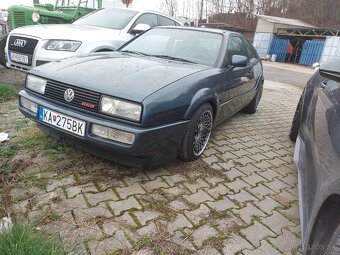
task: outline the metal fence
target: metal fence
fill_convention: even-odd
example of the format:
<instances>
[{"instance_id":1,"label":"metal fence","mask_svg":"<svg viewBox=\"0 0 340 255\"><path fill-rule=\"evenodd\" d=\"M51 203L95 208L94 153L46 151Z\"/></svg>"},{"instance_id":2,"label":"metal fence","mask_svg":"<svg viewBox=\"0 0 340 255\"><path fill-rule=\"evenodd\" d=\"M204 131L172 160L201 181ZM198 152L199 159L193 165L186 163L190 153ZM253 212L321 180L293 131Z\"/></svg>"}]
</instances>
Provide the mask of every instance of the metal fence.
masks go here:
<instances>
[{"instance_id":1,"label":"metal fence","mask_svg":"<svg viewBox=\"0 0 340 255\"><path fill-rule=\"evenodd\" d=\"M287 56L288 50L289 40L287 39L280 39L276 38L274 39L273 39L269 53L271 55L276 55L276 61L279 62L284 62L285 60L286 54Z\"/></svg>"},{"instance_id":2,"label":"metal fence","mask_svg":"<svg viewBox=\"0 0 340 255\"><path fill-rule=\"evenodd\" d=\"M304 42L304 43L301 55L299 60L299 64L306 65L308 65L309 66L314 64L315 63L320 61L322 52L325 44L325 41L317 40L308 40Z\"/></svg>"}]
</instances>

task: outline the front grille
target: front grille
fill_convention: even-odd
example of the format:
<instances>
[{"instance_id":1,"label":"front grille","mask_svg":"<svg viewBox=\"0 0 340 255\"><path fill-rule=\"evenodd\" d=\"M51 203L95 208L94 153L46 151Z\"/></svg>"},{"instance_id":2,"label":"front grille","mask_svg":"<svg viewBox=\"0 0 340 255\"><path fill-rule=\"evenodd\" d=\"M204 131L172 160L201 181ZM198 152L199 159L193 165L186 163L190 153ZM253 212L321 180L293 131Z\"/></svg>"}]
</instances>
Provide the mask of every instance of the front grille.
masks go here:
<instances>
[{"instance_id":1,"label":"front grille","mask_svg":"<svg viewBox=\"0 0 340 255\"><path fill-rule=\"evenodd\" d=\"M15 28L21 27L26 25L25 17L25 13L20 11L14 11L14 20Z\"/></svg>"},{"instance_id":2,"label":"front grille","mask_svg":"<svg viewBox=\"0 0 340 255\"><path fill-rule=\"evenodd\" d=\"M11 36L9 39L9 44L8 49L11 51L15 52L22 53L32 56L39 40L30 38L18 36Z\"/></svg>"},{"instance_id":3,"label":"front grille","mask_svg":"<svg viewBox=\"0 0 340 255\"><path fill-rule=\"evenodd\" d=\"M46 85L45 92L45 96L50 99L63 103L94 112L98 112L98 108L100 99L100 93L85 89L57 82L52 81L48 81ZM71 102L67 102L64 97L65 90L71 88L74 92L74 98ZM85 105L90 105L88 104L95 106L92 108L90 108L82 105L82 103Z\"/></svg>"}]
</instances>

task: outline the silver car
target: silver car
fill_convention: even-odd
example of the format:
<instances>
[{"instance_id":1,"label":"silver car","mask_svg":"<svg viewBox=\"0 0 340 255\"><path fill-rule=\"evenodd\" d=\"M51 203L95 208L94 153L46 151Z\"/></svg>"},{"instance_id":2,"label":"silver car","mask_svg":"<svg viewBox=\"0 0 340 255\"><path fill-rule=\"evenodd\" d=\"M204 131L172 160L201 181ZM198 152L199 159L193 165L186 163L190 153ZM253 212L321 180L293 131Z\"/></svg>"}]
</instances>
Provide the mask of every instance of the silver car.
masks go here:
<instances>
[{"instance_id":1,"label":"silver car","mask_svg":"<svg viewBox=\"0 0 340 255\"><path fill-rule=\"evenodd\" d=\"M54 25L41 25L22 27L13 30L8 37L5 50L7 57L7 66L11 68L27 71L34 67L53 61L73 56L96 52L111 51L115 50L131 39L136 35L156 26L181 26L180 22L164 14L153 11L136 11L131 9L121 8L111 8L109 9L101 9L90 13L79 19L72 24Z\"/></svg>"}]
</instances>

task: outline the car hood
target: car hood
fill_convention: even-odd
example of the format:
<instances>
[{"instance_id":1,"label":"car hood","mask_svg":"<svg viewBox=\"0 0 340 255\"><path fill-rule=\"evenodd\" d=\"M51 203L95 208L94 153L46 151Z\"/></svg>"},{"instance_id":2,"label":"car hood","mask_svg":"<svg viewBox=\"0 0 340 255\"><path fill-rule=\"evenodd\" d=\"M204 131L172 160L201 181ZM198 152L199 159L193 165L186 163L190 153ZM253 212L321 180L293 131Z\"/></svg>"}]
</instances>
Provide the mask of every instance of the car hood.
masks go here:
<instances>
[{"instance_id":1,"label":"car hood","mask_svg":"<svg viewBox=\"0 0 340 255\"><path fill-rule=\"evenodd\" d=\"M122 30L118 30L100 27L90 26L85 25L65 24L56 25L36 25L17 28L12 31L11 34L25 35L40 38L44 40L53 39L60 39L75 40L84 41L108 39L112 40L114 36L118 36Z\"/></svg>"},{"instance_id":2,"label":"car hood","mask_svg":"<svg viewBox=\"0 0 340 255\"><path fill-rule=\"evenodd\" d=\"M93 90L105 94L141 103L149 95L178 80L195 73L211 68L207 66L173 61L151 57L139 57L117 52L112 53L99 53L82 56L78 56L47 64L31 70L30 73L56 81Z\"/></svg>"}]
</instances>

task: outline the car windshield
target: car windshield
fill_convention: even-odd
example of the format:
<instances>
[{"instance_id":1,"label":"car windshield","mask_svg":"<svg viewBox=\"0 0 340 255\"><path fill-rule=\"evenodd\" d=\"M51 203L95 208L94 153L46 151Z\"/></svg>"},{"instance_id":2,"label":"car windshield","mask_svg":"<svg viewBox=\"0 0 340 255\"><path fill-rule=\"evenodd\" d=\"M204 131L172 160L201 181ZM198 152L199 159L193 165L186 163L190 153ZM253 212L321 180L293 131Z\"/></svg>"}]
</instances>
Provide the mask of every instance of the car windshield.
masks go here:
<instances>
[{"instance_id":1,"label":"car windshield","mask_svg":"<svg viewBox=\"0 0 340 255\"><path fill-rule=\"evenodd\" d=\"M127 25L131 20L138 12L132 10L126 9L104 9L92 12L85 16L80 18L72 24L82 25L86 25L102 27L113 29L122 29L126 27Z\"/></svg>"},{"instance_id":2,"label":"car windshield","mask_svg":"<svg viewBox=\"0 0 340 255\"><path fill-rule=\"evenodd\" d=\"M222 35L220 34L210 32L181 29L165 28L155 28L143 34L124 47L120 49L120 51L145 55L171 59L180 61L189 62L211 66L214 66L217 60L222 42Z\"/></svg>"}]
</instances>

